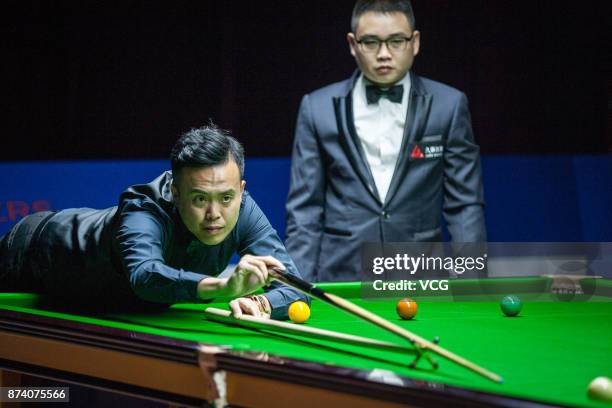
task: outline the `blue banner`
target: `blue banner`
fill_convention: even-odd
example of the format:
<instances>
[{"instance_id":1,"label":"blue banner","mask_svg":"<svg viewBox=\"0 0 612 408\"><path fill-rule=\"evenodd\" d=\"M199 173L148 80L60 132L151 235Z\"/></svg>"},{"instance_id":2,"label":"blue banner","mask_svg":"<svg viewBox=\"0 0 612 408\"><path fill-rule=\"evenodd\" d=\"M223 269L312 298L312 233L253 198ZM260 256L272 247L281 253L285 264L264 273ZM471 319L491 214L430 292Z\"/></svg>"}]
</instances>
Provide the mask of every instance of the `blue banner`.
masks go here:
<instances>
[{"instance_id":1,"label":"blue banner","mask_svg":"<svg viewBox=\"0 0 612 408\"><path fill-rule=\"evenodd\" d=\"M482 161L486 204L486 218L489 241L501 242L597 242L612 241L612 155L594 156L485 156ZM22 217L33 212L52 209L56 210L73 207L104 208L115 205L121 192L130 185L148 182L170 167L167 160L135 160L131 161L77 161L0 163L0 235L4 233ZM290 158L251 158L246 161L245 179L249 190L282 238L285 230L285 204L288 190Z\"/></svg>"}]
</instances>

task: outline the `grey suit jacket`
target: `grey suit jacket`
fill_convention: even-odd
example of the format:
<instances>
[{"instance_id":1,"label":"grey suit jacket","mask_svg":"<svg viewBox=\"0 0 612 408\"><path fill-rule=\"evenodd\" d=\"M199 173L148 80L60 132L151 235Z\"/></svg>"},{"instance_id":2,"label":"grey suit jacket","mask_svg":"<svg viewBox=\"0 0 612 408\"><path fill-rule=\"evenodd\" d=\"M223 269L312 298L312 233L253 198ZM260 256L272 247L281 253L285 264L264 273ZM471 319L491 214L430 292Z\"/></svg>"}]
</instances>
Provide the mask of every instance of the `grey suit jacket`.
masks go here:
<instances>
[{"instance_id":1,"label":"grey suit jacket","mask_svg":"<svg viewBox=\"0 0 612 408\"><path fill-rule=\"evenodd\" d=\"M442 241L441 214L443 212L453 242L481 242L486 240L483 209L484 205L479 149L474 141L467 99L463 93L446 85L410 74L412 82L408 104L406 125L399 157L385 202L381 202L353 123L351 93L358 71L350 79L324 87L303 97L298 115L292 159L290 187L287 203L287 224L286 247L305 279L316 281L336 281L357 280L361 278L360 251L363 242Z\"/></svg>"}]
</instances>

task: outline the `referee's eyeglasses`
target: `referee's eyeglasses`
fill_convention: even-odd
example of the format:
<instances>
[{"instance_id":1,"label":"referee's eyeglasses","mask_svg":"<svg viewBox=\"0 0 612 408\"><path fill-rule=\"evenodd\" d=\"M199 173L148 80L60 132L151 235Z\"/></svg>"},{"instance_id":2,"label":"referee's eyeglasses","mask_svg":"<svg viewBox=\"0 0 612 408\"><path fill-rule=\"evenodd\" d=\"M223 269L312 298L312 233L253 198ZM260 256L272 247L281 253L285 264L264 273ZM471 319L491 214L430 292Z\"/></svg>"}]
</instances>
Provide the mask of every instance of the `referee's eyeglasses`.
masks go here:
<instances>
[{"instance_id":1,"label":"referee's eyeglasses","mask_svg":"<svg viewBox=\"0 0 612 408\"><path fill-rule=\"evenodd\" d=\"M380 49L383 43L384 43L389 51L394 52L399 52L407 50L407 45L411 42L414 36L412 34L410 37L398 36L394 36L383 40L376 37L367 37L356 40L360 47L363 52L370 53L377 53Z\"/></svg>"}]
</instances>

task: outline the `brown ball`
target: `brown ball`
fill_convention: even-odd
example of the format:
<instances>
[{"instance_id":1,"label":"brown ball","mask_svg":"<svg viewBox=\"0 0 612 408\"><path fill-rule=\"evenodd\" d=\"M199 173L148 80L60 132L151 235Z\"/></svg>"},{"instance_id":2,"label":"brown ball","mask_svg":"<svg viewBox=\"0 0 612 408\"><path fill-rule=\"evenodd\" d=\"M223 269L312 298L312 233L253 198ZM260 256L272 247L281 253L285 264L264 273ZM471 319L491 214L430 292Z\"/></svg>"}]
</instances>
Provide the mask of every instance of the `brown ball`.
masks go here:
<instances>
[{"instance_id":1,"label":"brown ball","mask_svg":"<svg viewBox=\"0 0 612 408\"><path fill-rule=\"evenodd\" d=\"M409 298L404 298L397 303L396 308L397 313L402 319L407 320L412 319L416 315L418 307L417 303L413 300Z\"/></svg>"}]
</instances>

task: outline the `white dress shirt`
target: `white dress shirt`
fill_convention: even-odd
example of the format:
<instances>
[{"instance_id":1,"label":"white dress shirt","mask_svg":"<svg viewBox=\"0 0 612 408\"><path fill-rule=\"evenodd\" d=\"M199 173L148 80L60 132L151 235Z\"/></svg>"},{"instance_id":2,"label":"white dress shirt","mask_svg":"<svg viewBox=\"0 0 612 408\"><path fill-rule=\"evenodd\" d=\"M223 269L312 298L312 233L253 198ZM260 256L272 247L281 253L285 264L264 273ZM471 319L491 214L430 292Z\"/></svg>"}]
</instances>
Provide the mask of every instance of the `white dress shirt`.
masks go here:
<instances>
[{"instance_id":1,"label":"white dress shirt","mask_svg":"<svg viewBox=\"0 0 612 408\"><path fill-rule=\"evenodd\" d=\"M378 102L368 105L366 97L366 86L372 84L361 74L357 80L352 93L353 112L355 128L374 179L381 201L384 202L391 182L401 147L405 125L409 94L411 85L410 75L406 74L402 80L398 81L395 85L403 85L402 103L395 103L390 101L385 97L381 97Z\"/></svg>"}]
</instances>

